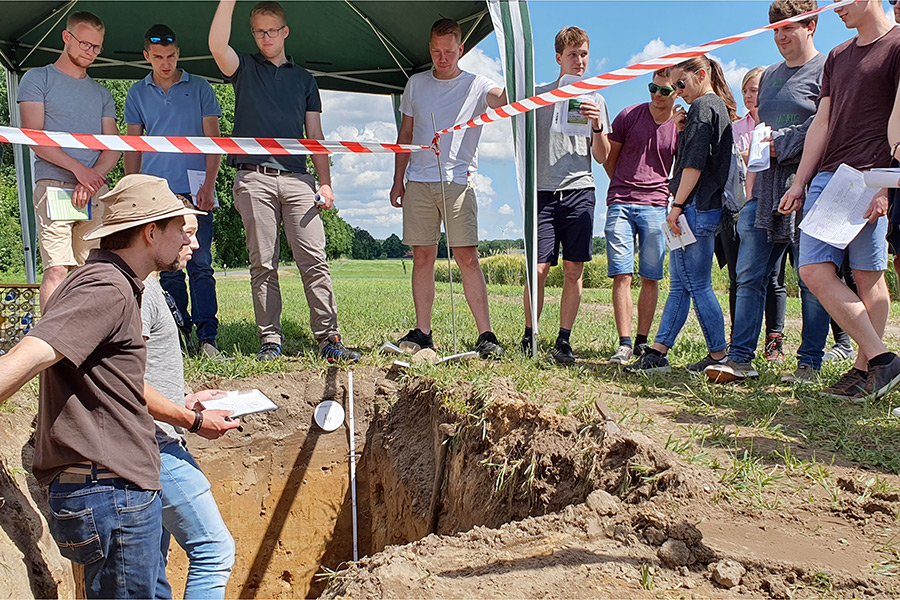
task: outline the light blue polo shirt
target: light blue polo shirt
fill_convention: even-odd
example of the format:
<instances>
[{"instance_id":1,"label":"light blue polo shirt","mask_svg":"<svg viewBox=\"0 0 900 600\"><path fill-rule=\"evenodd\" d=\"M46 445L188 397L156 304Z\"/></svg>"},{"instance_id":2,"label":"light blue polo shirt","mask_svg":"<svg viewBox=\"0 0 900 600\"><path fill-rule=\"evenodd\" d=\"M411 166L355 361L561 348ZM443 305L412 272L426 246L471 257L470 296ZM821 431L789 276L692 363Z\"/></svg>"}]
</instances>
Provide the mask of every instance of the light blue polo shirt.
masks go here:
<instances>
[{"instance_id":1,"label":"light blue polo shirt","mask_svg":"<svg viewBox=\"0 0 900 600\"><path fill-rule=\"evenodd\" d=\"M171 86L168 93L153 82L152 72L132 85L127 94L124 115L126 124L143 125L147 135L190 136L203 136L202 119L208 116L221 116L222 112L211 85L204 79L190 75L187 71L182 71L181 79ZM193 170L206 171L206 156L201 154L155 153L144 152L142 162L142 173L165 178L173 192L183 194L191 192L186 171Z\"/></svg>"}]
</instances>

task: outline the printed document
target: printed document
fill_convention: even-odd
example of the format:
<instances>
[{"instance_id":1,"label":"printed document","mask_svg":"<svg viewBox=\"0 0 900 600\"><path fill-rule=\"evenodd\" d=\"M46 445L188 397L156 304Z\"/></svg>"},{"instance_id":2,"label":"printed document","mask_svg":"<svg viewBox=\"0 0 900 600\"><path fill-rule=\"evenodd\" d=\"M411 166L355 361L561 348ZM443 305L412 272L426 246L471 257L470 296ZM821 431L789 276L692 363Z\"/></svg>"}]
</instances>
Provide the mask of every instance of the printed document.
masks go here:
<instances>
[{"instance_id":1,"label":"printed document","mask_svg":"<svg viewBox=\"0 0 900 600\"><path fill-rule=\"evenodd\" d=\"M85 207L80 209L75 207L72 200L74 190L55 187L49 187L46 189L49 215L51 221L69 221L90 220L91 216L91 205L89 201Z\"/></svg>"},{"instance_id":2,"label":"printed document","mask_svg":"<svg viewBox=\"0 0 900 600\"><path fill-rule=\"evenodd\" d=\"M900 188L900 168L874 168L869 171L864 173L864 180L867 187L879 188Z\"/></svg>"},{"instance_id":3,"label":"printed document","mask_svg":"<svg viewBox=\"0 0 900 600\"><path fill-rule=\"evenodd\" d=\"M275 410L279 407L261 392L257 389L252 390L236 391L227 391L224 395L202 402L203 409L233 411L234 413L231 417L236 418L251 414Z\"/></svg>"},{"instance_id":4,"label":"printed document","mask_svg":"<svg viewBox=\"0 0 900 600\"><path fill-rule=\"evenodd\" d=\"M191 196L194 198L194 205L197 206L197 201L196 199L200 189L203 185L205 181L206 175L206 171L188 169L187 172ZM215 209L219 208L219 202L214 193L214 199L213 197L214 204L213 208Z\"/></svg>"},{"instance_id":5,"label":"printed document","mask_svg":"<svg viewBox=\"0 0 900 600\"><path fill-rule=\"evenodd\" d=\"M670 250L682 249L687 246L696 242L696 238L692 232L684 215L682 214L677 218L677 223L682 233L676 236L673 231L668 227L668 223L663 225L666 242Z\"/></svg>"},{"instance_id":6,"label":"printed document","mask_svg":"<svg viewBox=\"0 0 900 600\"><path fill-rule=\"evenodd\" d=\"M840 249L846 248L868 222L863 216L879 188L866 187L863 173L845 164L841 164L815 202L813 207L802 220L800 228L804 233Z\"/></svg>"},{"instance_id":7,"label":"printed document","mask_svg":"<svg viewBox=\"0 0 900 600\"><path fill-rule=\"evenodd\" d=\"M770 151L771 141L762 141L771 136L772 131L771 127L761 123L753 129L749 152L747 168L748 172L760 172L766 170L770 167L771 152Z\"/></svg>"},{"instance_id":8,"label":"printed document","mask_svg":"<svg viewBox=\"0 0 900 600\"><path fill-rule=\"evenodd\" d=\"M592 133L589 119L580 113L581 103L587 101L598 105L596 94L589 93L584 95L564 101L557 102L554 106L554 112L551 130L563 133L564 135L582 137L591 137ZM584 78L566 74L562 76L559 82L559 88L578 81Z\"/></svg>"}]
</instances>

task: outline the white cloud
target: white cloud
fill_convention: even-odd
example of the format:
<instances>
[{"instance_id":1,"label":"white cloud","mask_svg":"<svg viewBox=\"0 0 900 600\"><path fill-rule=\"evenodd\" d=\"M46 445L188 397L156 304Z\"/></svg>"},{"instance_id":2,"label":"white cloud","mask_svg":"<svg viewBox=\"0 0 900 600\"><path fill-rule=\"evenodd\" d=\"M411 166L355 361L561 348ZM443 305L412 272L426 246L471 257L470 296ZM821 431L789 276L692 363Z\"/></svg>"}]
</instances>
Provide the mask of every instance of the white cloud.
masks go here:
<instances>
[{"instance_id":1,"label":"white cloud","mask_svg":"<svg viewBox=\"0 0 900 600\"><path fill-rule=\"evenodd\" d=\"M479 239L482 240L488 239L488 231L485 229L479 229Z\"/></svg>"},{"instance_id":2,"label":"white cloud","mask_svg":"<svg viewBox=\"0 0 900 600\"><path fill-rule=\"evenodd\" d=\"M476 173L474 177L473 183L475 190L479 210L485 210L490 208L496 193L492 186L493 180L488 176L481 173Z\"/></svg>"},{"instance_id":3,"label":"white cloud","mask_svg":"<svg viewBox=\"0 0 900 600\"><path fill-rule=\"evenodd\" d=\"M593 72L586 75L595 75L602 74L604 68L608 62L608 57L603 57L595 63Z\"/></svg>"},{"instance_id":4,"label":"white cloud","mask_svg":"<svg viewBox=\"0 0 900 600\"><path fill-rule=\"evenodd\" d=\"M498 214L503 215L510 215L514 214L514 212L512 208L509 204L504 204L498 209Z\"/></svg>"}]
</instances>

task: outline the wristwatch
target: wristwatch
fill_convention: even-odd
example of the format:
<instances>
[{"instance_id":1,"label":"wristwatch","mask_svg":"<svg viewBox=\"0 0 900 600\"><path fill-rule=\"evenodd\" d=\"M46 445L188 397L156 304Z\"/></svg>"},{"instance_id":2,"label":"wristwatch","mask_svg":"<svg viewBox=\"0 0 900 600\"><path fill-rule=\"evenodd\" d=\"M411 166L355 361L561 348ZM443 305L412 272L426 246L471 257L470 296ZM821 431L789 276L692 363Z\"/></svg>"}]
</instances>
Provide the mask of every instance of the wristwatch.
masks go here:
<instances>
[{"instance_id":1,"label":"wristwatch","mask_svg":"<svg viewBox=\"0 0 900 600\"><path fill-rule=\"evenodd\" d=\"M602 123L601 126L599 129L591 127L593 133L602 133L603 129Z\"/></svg>"},{"instance_id":2,"label":"wristwatch","mask_svg":"<svg viewBox=\"0 0 900 600\"><path fill-rule=\"evenodd\" d=\"M685 208L685 204L684 203L678 204L680 203L675 203L673 202L671 206L673 207L671 208L678 208L682 210Z\"/></svg>"}]
</instances>

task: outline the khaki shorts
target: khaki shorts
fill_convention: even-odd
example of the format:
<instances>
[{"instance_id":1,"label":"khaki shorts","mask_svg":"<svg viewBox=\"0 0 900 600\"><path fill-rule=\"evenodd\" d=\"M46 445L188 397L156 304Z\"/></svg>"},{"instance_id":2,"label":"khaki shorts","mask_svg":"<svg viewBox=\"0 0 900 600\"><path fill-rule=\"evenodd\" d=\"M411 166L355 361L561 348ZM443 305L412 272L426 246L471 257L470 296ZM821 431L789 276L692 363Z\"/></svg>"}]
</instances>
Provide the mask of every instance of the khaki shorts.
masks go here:
<instances>
[{"instance_id":1,"label":"khaki shorts","mask_svg":"<svg viewBox=\"0 0 900 600\"><path fill-rule=\"evenodd\" d=\"M99 247L99 240L84 241L82 236L99 224L102 214L102 203L97 199L109 190L106 185L91 198L91 221L52 221L49 216L46 191L48 187L57 187L67 189L74 189L74 183L54 180L42 179L37 181L33 196L38 228L38 238L43 268L59 266L73 267L83 265L91 249Z\"/></svg>"},{"instance_id":2,"label":"khaki shorts","mask_svg":"<svg viewBox=\"0 0 900 600\"><path fill-rule=\"evenodd\" d=\"M444 209L440 182L423 182L407 181L403 201L403 244L410 246L431 246L439 243L442 217ZM477 203L473 186L450 182L444 184L448 216L446 225L448 240L451 247L478 246Z\"/></svg>"}]
</instances>

